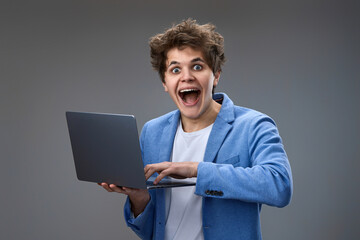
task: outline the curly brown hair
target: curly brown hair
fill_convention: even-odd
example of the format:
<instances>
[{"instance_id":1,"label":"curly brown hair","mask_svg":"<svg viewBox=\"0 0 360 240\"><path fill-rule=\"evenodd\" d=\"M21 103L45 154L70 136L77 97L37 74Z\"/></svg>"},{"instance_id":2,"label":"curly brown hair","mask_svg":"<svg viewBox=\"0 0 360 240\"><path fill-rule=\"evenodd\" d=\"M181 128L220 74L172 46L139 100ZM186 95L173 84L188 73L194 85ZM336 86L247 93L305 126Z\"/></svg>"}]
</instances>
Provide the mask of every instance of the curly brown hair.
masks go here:
<instances>
[{"instance_id":1,"label":"curly brown hair","mask_svg":"<svg viewBox=\"0 0 360 240\"><path fill-rule=\"evenodd\" d=\"M159 73L162 82L165 82L164 75L165 77L166 66L167 52L174 47L181 49L188 46L202 51L206 62L212 70L214 74L220 70L225 61L224 50L224 39L219 33L215 32L215 26L209 23L202 25L197 24L196 21L189 18L176 25L174 25L163 33L151 37L149 43L151 51L150 51L152 67Z\"/></svg>"}]
</instances>

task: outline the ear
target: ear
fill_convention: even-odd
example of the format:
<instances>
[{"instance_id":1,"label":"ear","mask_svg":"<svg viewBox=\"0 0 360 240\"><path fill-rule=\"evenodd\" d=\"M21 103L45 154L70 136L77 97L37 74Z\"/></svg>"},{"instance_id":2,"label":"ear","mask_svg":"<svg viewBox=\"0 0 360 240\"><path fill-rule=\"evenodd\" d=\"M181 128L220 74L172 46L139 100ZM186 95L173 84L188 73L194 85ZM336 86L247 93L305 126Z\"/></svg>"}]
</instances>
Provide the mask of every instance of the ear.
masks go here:
<instances>
[{"instance_id":1,"label":"ear","mask_svg":"<svg viewBox=\"0 0 360 240\"><path fill-rule=\"evenodd\" d=\"M220 78L220 73L222 72L218 71L217 71L214 76L214 80L213 85L215 88L217 86Z\"/></svg>"},{"instance_id":2,"label":"ear","mask_svg":"<svg viewBox=\"0 0 360 240\"><path fill-rule=\"evenodd\" d=\"M167 92L168 92L168 89L165 82L162 82L163 88L164 86L164 91Z\"/></svg>"}]
</instances>

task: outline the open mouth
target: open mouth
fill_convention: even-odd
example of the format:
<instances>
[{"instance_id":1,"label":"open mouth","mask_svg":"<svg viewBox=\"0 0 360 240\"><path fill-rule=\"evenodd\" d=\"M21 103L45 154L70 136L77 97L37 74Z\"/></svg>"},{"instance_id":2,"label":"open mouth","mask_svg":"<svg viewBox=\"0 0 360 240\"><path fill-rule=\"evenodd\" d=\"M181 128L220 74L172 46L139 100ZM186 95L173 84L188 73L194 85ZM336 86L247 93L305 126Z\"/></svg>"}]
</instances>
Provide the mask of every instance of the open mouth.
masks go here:
<instances>
[{"instance_id":1,"label":"open mouth","mask_svg":"<svg viewBox=\"0 0 360 240\"><path fill-rule=\"evenodd\" d=\"M200 94L201 91L197 89L182 89L184 90L180 90L179 93L180 98L182 99L185 104L189 104L190 105L194 104L198 101Z\"/></svg>"}]
</instances>

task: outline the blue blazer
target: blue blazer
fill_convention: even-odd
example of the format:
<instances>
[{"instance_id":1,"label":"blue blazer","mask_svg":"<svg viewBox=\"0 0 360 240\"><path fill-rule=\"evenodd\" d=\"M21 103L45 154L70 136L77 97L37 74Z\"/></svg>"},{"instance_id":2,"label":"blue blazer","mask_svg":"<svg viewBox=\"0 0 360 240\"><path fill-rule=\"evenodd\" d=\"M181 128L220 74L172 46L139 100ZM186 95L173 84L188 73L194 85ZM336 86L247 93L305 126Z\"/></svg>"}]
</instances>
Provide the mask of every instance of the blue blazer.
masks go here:
<instances>
[{"instance_id":1,"label":"blue blazer","mask_svg":"<svg viewBox=\"0 0 360 240\"><path fill-rule=\"evenodd\" d=\"M292 179L290 166L280 136L273 120L260 112L234 105L225 93L214 94L214 99L223 105L215 121L207 143L204 159L199 165L195 194L202 196L203 233L205 239L231 239L250 240L261 239L260 220L260 212L262 204L279 207L284 207L290 202L292 191ZM180 111L176 110L146 123L143 128L140 139L144 165L157 162L169 161L180 116ZM136 218L132 217L129 200L125 203L124 210L125 219L129 227L142 239L163 239L165 227L165 190L149 190L151 198L143 213Z\"/></svg>"}]
</instances>

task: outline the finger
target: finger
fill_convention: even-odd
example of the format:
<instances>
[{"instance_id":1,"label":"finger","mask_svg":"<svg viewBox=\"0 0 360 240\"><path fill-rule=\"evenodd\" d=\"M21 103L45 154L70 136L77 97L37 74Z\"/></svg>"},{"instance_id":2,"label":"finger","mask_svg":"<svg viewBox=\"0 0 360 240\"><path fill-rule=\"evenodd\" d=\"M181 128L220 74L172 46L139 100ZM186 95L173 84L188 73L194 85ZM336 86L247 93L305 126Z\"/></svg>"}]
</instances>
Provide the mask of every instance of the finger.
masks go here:
<instances>
[{"instance_id":1,"label":"finger","mask_svg":"<svg viewBox=\"0 0 360 240\"><path fill-rule=\"evenodd\" d=\"M119 193L127 194L126 193L122 188L123 187L118 187L118 186L114 184L110 184L109 186L112 190L113 191Z\"/></svg>"},{"instance_id":2,"label":"finger","mask_svg":"<svg viewBox=\"0 0 360 240\"><path fill-rule=\"evenodd\" d=\"M158 173L165 169L165 167L160 164L149 164L151 165L147 165L145 169L145 177L147 181L155 172L159 172Z\"/></svg>"},{"instance_id":3,"label":"finger","mask_svg":"<svg viewBox=\"0 0 360 240\"><path fill-rule=\"evenodd\" d=\"M163 178L168 176L179 179L185 179L183 178L193 177L188 174L186 170L182 167L176 166L177 165L172 165L171 167L166 169L160 173L156 179L154 180L154 184L156 184L162 180Z\"/></svg>"},{"instance_id":4,"label":"finger","mask_svg":"<svg viewBox=\"0 0 360 240\"><path fill-rule=\"evenodd\" d=\"M164 177L171 175L171 170L167 169L167 170L162 171L156 178L153 182L155 185L159 183Z\"/></svg>"},{"instance_id":5,"label":"finger","mask_svg":"<svg viewBox=\"0 0 360 240\"><path fill-rule=\"evenodd\" d=\"M168 162L166 161L164 162L152 164L149 164L145 166L144 171L147 172L147 171L156 169L157 170L162 170L168 168L171 164L171 162Z\"/></svg>"},{"instance_id":6,"label":"finger","mask_svg":"<svg viewBox=\"0 0 360 240\"><path fill-rule=\"evenodd\" d=\"M109 192L113 192L113 191L109 186L107 183L101 183L100 185L106 190Z\"/></svg>"},{"instance_id":7,"label":"finger","mask_svg":"<svg viewBox=\"0 0 360 240\"><path fill-rule=\"evenodd\" d=\"M166 169L170 167L172 163L168 162L160 162L162 163L150 164L146 165L144 169L146 179L150 178L155 172L157 172L159 173Z\"/></svg>"},{"instance_id":8,"label":"finger","mask_svg":"<svg viewBox=\"0 0 360 240\"><path fill-rule=\"evenodd\" d=\"M147 180L155 173L155 170L150 168L149 166L147 169L144 169L146 181Z\"/></svg>"}]
</instances>

